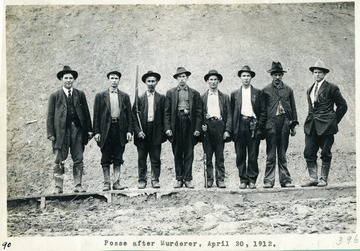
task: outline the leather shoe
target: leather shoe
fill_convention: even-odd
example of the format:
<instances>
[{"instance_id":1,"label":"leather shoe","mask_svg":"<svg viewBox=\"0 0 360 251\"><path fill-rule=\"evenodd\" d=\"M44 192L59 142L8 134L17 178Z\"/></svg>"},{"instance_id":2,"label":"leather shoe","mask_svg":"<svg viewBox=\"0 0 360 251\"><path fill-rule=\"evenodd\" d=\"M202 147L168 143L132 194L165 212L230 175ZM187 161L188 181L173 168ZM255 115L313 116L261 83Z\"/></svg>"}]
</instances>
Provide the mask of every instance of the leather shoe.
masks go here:
<instances>
[{"instance_id":1,"label":"leather shoe","mask_svg":"<svg viewBox=\"0 0 360 251\"><path fill-rule=\"evenodd\" d=\"M83 187L79 184L75 186L74 191L74 192L78 193L82 193L87 191L83 188L81 188Z\"/></svg>"},{"instance_id":2,"label":"leather shoe","mask_svg":"<svg viewBox=\"0 0 360 251\"><path fill-rule=\"evenodd\" d=\"M160 185L158 181L152 181L152 183L151 183L153 188L160 188Z\"/></svg>"},{"instance_id":3,"label":"leather shoe","mask_svg":"<svg viewBox=\"0 0 360 251\"><path fill-rule=\"evenodd\" d=\"M174 188L179 188L183 187L183 181L179 180L178 180L174 186Z\"/></svg>"},{"instance_id":4,"label":"leather shoe","mask_svg":"<svg viewBox=\"0 0 360 251\"><path fill-rule=\"evenodd\" d=\"M210 181L208 180L207 184L207 188L211 188L213 185L213 181L212 180ZM206 188L205 184L204 187Z\"/></svg>"},{"instance_id":5,"label":"leather shoe","mask_svg":"<svg viewBox=\"0 0 360 251\"><path fill-rule=\"evenodd\" d=\"M318 181L309 181L309 182L302 184L301 183L301 187L306 187L317 186L318 185Z\"/></svg>"},{"instance_id":6,"label":"leather shoe","mask_svg":"<svg viewBox=\"0 0 360 251\"><path fill-rule=\"evenodd\" d=\"M225 181L219 181L221 180L217 181L217 186L220 188L226 188L226 186L224 182Z\"/></svg>"},{"instance_id":7,"label":"leather shoe","mask_svg":"<svg viewBox=\"0 0 360 251\"><path fill-rule=\"evenodd\" d=\"M56 186L54 192L52 193L57 194L62 194L63 192L63 190L58 186Z\"/></svg>"},{"instance_id":8,"label":"leather shoe","mask_svg":"<svg viewBox=\"0 0 360 251\"><path fill-rule=\"evenodd\" d=\"M109 191L111 188L110 183L108 182L104 182L103 189L103 191Z\"/></svg>"},{"instance_id":9,"label":"leather shoe","mask_svg":"<svg viewBox=\"0 0 360 251\"><path fill-rule=\"evenodd\" d=\"M144 189L146 186L147 185L146 182L142 181L141 180L138 184L138 188L140 189Z\"/></svg>"},{"instance_id":10,"label":"leather shoe","mask_svg":"<svg viewBox=\"0 0 360 251\"><path fill-rule=\"evenodd\" d=\"M317 185L317 187L323 187L327 186L327 182L323 180L320 180Z\"/></svg>"},{"instance_id":11,"label":"leather shoe","mask_svg":"<svg viewBox=\"0 0 360 251\"><path fill-rule=\"evenodd\" d=\"M185 186L188 188L193 189L194 187L194 186L191 181L185 181Z\"/></svg>"},{"instance_id":12,"label":"leather shoe","mask_svg":"<svg viewBox=\"0 0 360 251\"><path fill-rule=\"evenodd\" d=\"M264 188L273 188L273 185L270 183L264 183L263 189Z\"/></svg>"},{"instance_id":13,"label":"leather shoe","mask_svg":"<svg viewBox=\"0 0 360 251\"><path fill-rule=\"evenodd\" d=\"M242 183L244 182L240 183L240 184L239 188L242 189L246 189L247 185L247 183Z\"/></svg>"},{"instance_id":14,"label":"leather shoe","mask_svg":"<svg viewBox=\"0 0 360 251\"><path fill-rule=\"evenodd\" d=\"M286 188L291 188L295 187L295 185L290 183L291 182L286 182L288 183L281 184L281 187Z\"/></svg>"},{"instance_id":15,"label":"leather shoe","mask_svg":"<svg viewBox=\"0 0 360 251\"><path fill-rule=\"evenodd\" d=\"M252 189L256 189L255 183L251 182L249 184L249 188Z\"/></svg>"},{"instance_id":16,"label":"leather shoe","mask_svg":"<svg viewBox=\"0 0 360 251\"><path fill-rule=\"evenodd\" d=\"M113 188L112 186L113 190L121 190L125 189L125 187L121 185L120 184L119 180L118 180L113 184Z\"/></svg>"}]
</instances>

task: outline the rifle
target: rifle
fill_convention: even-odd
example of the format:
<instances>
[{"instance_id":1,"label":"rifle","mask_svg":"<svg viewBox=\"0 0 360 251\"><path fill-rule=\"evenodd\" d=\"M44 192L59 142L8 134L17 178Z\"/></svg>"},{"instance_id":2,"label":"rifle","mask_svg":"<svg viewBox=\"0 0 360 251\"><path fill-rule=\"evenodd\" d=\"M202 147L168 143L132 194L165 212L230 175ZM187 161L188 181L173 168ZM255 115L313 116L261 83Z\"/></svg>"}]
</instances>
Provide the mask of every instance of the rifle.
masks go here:
<instances>
[{"instance_id":1,"label":"rifle","mask_svg":"<svg viewBox=\"0 0 360 251\"><path fill-rule=\"evenodd\" d=\"M143 130L139 114L140 114L140 112L138 108L138 66L137 64L136 70L136 74L135 91L135 107L136 115L140 130L143 131Z\"/></svg>"},{"instance_id":2,"label":"rifle","mask_svg":"<svg viewBox=\"0 0 360 251\"><path fill-rule=\"evenodd\" d=\"M204 148L203 160L204 172L205 187L207 190L208 186L207 173L207 163L205 150ZM207 132L204 132L204 137L203 142L204 140L204 145L206 145L205 142L206 137L205 134Z\"/></svg>"}]
</instances>

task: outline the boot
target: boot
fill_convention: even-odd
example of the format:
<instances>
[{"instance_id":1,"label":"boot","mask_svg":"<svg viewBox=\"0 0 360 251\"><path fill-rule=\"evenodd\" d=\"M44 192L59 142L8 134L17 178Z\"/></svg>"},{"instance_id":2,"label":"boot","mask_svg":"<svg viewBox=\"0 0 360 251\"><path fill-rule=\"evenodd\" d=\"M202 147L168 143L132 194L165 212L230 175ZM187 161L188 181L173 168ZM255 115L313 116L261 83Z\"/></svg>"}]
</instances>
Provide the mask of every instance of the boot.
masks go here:
<instances>
[{"instance_id":1,"label":"boot","mask_svg":"<svg viewBox=\"0 0 360 251\"><path fill-rule=\"evenodd\" d=\"M309 162L311 161L307 162L307 167L309 174L310 180L307 182L301 185L301 187L306 187L317 186L318 184L318 174L317 176L318 169L316 161L314 162Z\"/></svg>"},{"instance_id":2,"label":"boot","mask_svg":"<svg viewBox=\"0 0 360 251\"><path fill-rule=\"evenodd\" d=\"M54 172L55 186L54 194L59 194L63 193L63 179L64 169L64 163L59 163L61 164L56 164L54 168Z\"/></svg>"},{"instance_id":3,"label":"boot","mask_svg":"<svg viewBox=\"0 0 360 251\"><path fill-rule=\"evenodd\" d=\"M84 188L81 186L82 180L82 178L83 166L74 166L73 169L73 174L74 178L75 186L74 192L79 193L79 192L81 193L86 192Z\"/></svg>"},{"instance_id":4,"label":"boot","mask_svg":"<svg viewBox=\"0 0 360 251\"><path fill-rule=\"evenodd\" d=\"M111 189L110 178L110 167L108 166L103 166L102 169L103 169L104 181L103 187L103 191L109 191Z\"/></svg>"},{"instance_id":5,"label":"boot","mask_svg":"<svg viewBox=\"0 0 360 251\"><path fill-rule=\"evenodd\" d=\"M317 186L319 187L323 187L327 186L327 182L330 168L331 164L331 162L324 162L323 160L321 170L321 178L320 176L319 182Z\"/></svg>"},{"instance_id":6,"label":"boot","mask_svg":"<svg viewBox=\"0 0 360 251\"><path fill-rule=\"evenodd\" d=\"M113 184L113 190L122 190L126 187L120 185L120 180L119 182L120 176L120 167L122 166L115 166L113 167L114 171L114 180L115 182Z\"/></svg>"}]
</instances>

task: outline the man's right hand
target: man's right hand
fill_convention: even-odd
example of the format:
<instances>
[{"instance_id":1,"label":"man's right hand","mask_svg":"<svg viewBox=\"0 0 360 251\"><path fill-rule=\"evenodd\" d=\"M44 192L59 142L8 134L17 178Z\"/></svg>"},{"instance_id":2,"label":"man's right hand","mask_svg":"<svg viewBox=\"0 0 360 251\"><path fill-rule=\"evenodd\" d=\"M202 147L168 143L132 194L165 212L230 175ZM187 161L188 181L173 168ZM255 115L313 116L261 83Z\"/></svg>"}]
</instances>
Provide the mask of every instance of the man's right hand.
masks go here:
<instances>
[{"instance_id":1,"label":"man's right hand","mask_svg":"<svg viewBox=\"0 0 360 251\"><path fill-rule=\"evenodd\" d=\"M173 135L171 130L168 130L165 132L168 137L171 137Z\"/></svg>"},{"instance_id":2,"label":"man's right hand","mask_svg":"<svg viewBox=\"0 0 360 251\"><path fill-rule=\"evenodd\" d=\"M138 138L144 139L146 136L144 132L142 131L138 133Z\"/></svg>"},{"instance_id":3,"label":"man's right hand","mask_svg":"<svg viewBox=\"0 0 360 251\"><path fill-rule=\"evenodd\" d=\"M94 137L94 139L96 142L100 142L100 134L96 134Z\"/></svg>"},{"instance_id":4,"label":"man's right hand","mask_svg":"<svg viewBox=\"0 0 360 251\"><path fill-rule=\"evenodd\" d=\"M55 142L55 137L54 136L50 136L48 139L53 142L54 140Z\"/></svg>"}]
</instances>

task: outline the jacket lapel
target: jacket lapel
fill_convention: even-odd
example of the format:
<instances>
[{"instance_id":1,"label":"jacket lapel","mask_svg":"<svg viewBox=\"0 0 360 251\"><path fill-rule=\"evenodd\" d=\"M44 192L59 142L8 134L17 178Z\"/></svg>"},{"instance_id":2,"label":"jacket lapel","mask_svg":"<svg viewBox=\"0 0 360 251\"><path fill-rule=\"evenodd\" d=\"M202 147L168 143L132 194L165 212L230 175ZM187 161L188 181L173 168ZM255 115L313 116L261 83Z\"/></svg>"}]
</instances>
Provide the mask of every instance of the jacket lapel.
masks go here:
<instances>
[{"instance_id":1,"label":"jacket lapel","mask_svg":"<svg viewBox=\"0 0 360 251\"><path fill-rule=\"evenodd\" d=\"M108 90L104 92L104 100L106 105L109 112L111 113L110 99L109 92Z\"/></svg>"},{"instance_id":2,"label":"jacket lapel","mask_svg":"<svg viewBox=\"0 0 360 251\"><path fill-rule=\"evenodd\" d=\"M242 86L241 86L238 92L238 97L237 98L239 106L238 105L239 109L241 115L242 101Z\"/></svg>"},{"instance_id":3,"label":"jacket lapel","mask_svg":"<svg viewBox=\"0 0 360 251\"><path fill-rule=\"evenodd\" d=\"M193 103L193 95L194 95L192 90L188 87L188 93L189 103L189 107L190 111L192 111Z\"/></svg>"},{"instance_id":4,"label":"jacket lapel","mask_svg":"<svg viewBox=\"0 0 360 251\"><path fill-rule=\"evenodd\" d=\"M250 86L251 90L250 88L251 92L251 98L252 108L256 107L255 106L256 98L256 94L255 94L253 86Z\"/></svg>"},{"instance_id":5,"label":"jacket lapel","mask_svg":"<svg viewBox=\"0 0 360 251\"><path fill-rule=\"evenodd\" d=\"M79 95L77 90L75 89L73 89L73 97L74 107L76 107L79 101Z\"/></svg>"},{"instance_id":6,"label":"jacket lapel","mask_svg":"<svg viewBox=\"0 0 360 251\"><path fill-rule=\"evenodd\" d=\"M154 97L154 115L155 115L157 107L157 105L160 99L160 97L159 92L158 94L155 90Z\"/></svg>"},{"instance_id":7,"label":"jacket lapel","mask_svg":"<svg viewBox=\"0 0 360 251\"><path fill-rule=\"evenodd\" d=\"M121 93L119 89L117 89L118 95L118 100L120 115L122 112L123 107L122 102L124 99L124 94L122 92Z\"/></svg>"},{"instance_id":8,"label":"jacket lapel","mask_svg":"<svg viewBox=\"0 0 360 251\"><path fill-rule=\"evenodd\" d=\"M67 97L62 88L60 91L60 96L59 94L61 102L63 103L64 107L67 107L67 100L66 102Z\"/></svg>"},{"instance_id":9,"label":"jacket lapel","mask_svg":"<svg viewBox=\"0 0 360 251\"><path fill-rule=\"evenodd\" d=\"M325 89L327 85L327 81L324 80L324 81L321 85L317 93L318 95L319 97L320 95Z\"/></svg>"},{"instance_id":10,"label":"jacket lapel","mask_svg":"<svg viewBox=\"0 0 360 251\"><path fill-rule=\"evenodd\" d=\"M224 98L222 92L218 91L219 105L220 111L220 115L223 116L223 108Z\"/></svg>"}]
</instances>

